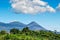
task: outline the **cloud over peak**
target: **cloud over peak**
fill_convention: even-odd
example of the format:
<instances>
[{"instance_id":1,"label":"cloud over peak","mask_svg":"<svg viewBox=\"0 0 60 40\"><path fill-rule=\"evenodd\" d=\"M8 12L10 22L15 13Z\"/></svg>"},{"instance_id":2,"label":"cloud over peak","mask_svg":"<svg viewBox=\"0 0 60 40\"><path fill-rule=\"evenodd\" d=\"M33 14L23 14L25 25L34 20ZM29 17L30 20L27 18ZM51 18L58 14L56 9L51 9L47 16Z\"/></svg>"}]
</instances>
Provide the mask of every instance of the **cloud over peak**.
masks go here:
<instances>
[{"instance_id":1,"label":"cloud over peak","mask_svg":"<svg viewBox=\"0 0 60 40\"><path fill-rule=\"evenodd\" d=\"M16 11L14 12L20 13L20 12L24 13L28 13L33 14L37 13L41 12L39 13L48 12L55 12L55 9L51 7L48 3L41 0L10 0L11 4L11 7Z\"/></svg>"}]
</instances>

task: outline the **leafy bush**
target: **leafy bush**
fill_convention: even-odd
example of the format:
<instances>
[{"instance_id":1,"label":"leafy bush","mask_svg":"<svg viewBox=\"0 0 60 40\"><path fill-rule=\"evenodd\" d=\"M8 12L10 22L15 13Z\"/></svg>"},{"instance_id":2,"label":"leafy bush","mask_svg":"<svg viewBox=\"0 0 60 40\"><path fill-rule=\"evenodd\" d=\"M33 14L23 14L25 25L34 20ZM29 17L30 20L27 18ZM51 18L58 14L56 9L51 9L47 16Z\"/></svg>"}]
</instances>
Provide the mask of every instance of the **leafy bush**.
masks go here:
<instances>
[{"instance_id":1,"label":"leafy bush","mask_svg":"<svg viewBox=\"0 0 60 40\"><path fill-rule=\"evenodd\" d=\"M60 34L57 34L50 31L42 31L44 30L34 31L28 29L30 28L27 27L25 28L24 29L20 31L21 30L17 29L14 28L9 31L11 32L7 34L6 31L1 31L0 34L0 40L60 40ZM2 36L2 34L3 34L3 35Z\"/></svg>"}]
</instances>

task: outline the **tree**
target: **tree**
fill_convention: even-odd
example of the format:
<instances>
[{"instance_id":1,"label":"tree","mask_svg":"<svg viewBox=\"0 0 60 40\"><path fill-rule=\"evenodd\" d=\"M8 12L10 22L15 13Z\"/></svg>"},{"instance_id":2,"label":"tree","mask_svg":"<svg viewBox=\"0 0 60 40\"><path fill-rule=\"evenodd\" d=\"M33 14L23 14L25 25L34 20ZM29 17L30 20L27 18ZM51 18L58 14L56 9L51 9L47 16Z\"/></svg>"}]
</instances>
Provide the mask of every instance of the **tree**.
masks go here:
<instances>
[{"instance_id":1,"label":"tree","mask_svg":"<svg viewBox=\"0 0 60 40\"><path fill-rule=\"evenodd\" d=\"M16 29L14 28L10 30L10 33L15 34L19 34L20 33L19 29Z\"/></svg>"},{"instance_id":2,"label":"tree","mask_svg":"<svg viewBox=\"0 0 60 40\"><path fill-rule=\"evenodd\" d=\"M7 33L6 32L5 30L2 30L0 33L1 34L3 35Z\"/></svg>"},{"instance_id":3,"label":"tree","mask_svg":"<svg viewBox=\"0 0 60 40\"><path fill-rule=\"evenodd\" d=\"M26 33L24 34L28 35L30 34L30 31L28 27L24 27L26 28L23 28L22 33Z\"/></svg>"},{"instance_id":4,"label":"tree","mask_svg":"<svg viewBox=\"0 0 60 40\"><path fill-rule=\"evenodd\" d=\"M29 32L30 31L28 27L24 28L23 28L22 32Z\"/></svg>"}]
</instances>

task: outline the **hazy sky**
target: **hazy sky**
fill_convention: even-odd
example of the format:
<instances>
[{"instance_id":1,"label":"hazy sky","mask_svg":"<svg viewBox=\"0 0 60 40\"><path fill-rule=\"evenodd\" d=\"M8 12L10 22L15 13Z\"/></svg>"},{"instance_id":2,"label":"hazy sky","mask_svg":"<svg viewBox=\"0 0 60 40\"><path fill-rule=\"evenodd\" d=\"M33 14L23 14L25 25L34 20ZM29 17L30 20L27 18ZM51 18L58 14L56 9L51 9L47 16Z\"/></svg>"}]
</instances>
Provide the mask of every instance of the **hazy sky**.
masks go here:
<instances>
[{"instance_id":1,"label":"hazy sky","mask_svg":"<svg viewBox=\"0 0 60 40\"><path fill-rule=\"evenodd\" d=\"M0 0L0 22L6 22L7 23L8 22L17 21L21 22L25 24L27 24L33 21L34 21L41 25L45 28L49 30L55 30L60 31L60 0Z\"/></svg>"}]
</instances>

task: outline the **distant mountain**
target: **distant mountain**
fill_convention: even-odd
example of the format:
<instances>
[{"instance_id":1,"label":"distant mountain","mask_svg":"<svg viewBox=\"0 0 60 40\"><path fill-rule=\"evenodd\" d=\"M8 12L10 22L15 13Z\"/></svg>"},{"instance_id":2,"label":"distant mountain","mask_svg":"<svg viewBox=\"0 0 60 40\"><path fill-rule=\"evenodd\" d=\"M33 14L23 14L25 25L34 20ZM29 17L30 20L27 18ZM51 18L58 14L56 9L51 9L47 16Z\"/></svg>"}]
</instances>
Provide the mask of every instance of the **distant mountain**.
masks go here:
<instances>
[{"instance_id":1,"label":"distant mountain","mask_svg":"<svg viewBox=\"0 0 60 40\"><path fill-rule=\"evenodd\" d=\"M47 30L35 22L32 22L27 25L20 22L14 21L15 22L6 23L0 22L0 30L7 30L5 31L9 30L8 31L13 28L16 28L21 30L22 29L26 27L29 27L30 30Z\"/></svg>"},{"instance_id":2,"label":"distant mountain","mask_svg":"<svg viewBox=\"0 0 60 40\"><path fill-rule=\"evenodd\" d=\"M47 30L35 22L31 22L31 23L26 26L28 26L30 30Z\"/></svg>"},{"instance_id":3,"label":"distant mountain","mask_svg":"<svg viewBox=\"0 0 60 40\"><path fill-rule=\"evenodd\" d=\"M12 22L8 23L9 26L14 27L25 27L26 25L20 22L14 21L16 22Z\"/></svg>"},{"instance_id":4,"label":"distant mountain","mask_svg":"<svg viewBox=\"0 0 60 40\"><path fill-rule=\"evenodd\" d=\"M0 22L0 30L8 30L8 31L13 28L16 28L21 30L22 29L25 27L26 27L26 25L22 23L18 22L14 21L16 22L4 23Z\"/></svg>"}]
</instances>

